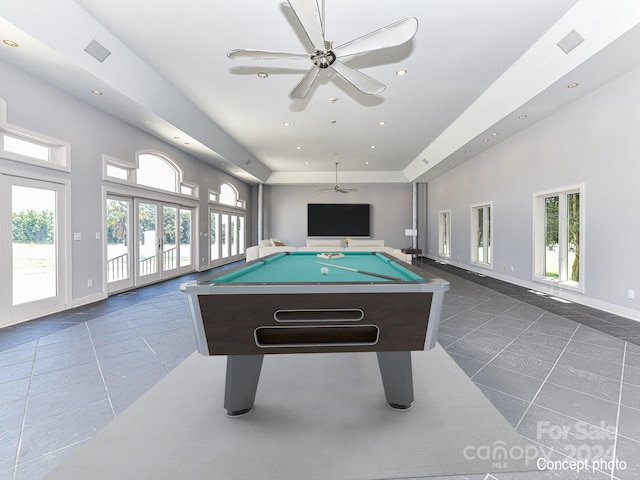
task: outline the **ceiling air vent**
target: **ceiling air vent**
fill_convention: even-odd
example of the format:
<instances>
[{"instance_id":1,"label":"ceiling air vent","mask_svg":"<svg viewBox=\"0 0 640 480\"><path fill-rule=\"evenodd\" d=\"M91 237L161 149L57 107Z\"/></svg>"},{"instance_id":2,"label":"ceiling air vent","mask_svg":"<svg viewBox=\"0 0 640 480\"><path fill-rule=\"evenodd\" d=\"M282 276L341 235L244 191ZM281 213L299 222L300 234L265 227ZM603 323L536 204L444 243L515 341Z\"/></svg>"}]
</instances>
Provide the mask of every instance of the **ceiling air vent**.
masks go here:
<instances>
[{"instance_id":1,"label":"ceiling air vent","mask_svg":"<svg viewBox=\"0 0 640 480\"><path fill-rule=\"evenodd\" d=\"M86 52L96 59L102 63L111 53L111 52L94 39L85 47L84 51Z\"/></svg>"},{"instance_id":2,"label":"ceiling air vent","mask_svg":"<svg viewBox=\"0 0 640 480\"><path fill-rule=\"evenodd\" d=\"M572 30L561 40L557 44L560 49L562 49L565 54L569 53L585 40L576 30Z\"/></svg>"}]
</instances>

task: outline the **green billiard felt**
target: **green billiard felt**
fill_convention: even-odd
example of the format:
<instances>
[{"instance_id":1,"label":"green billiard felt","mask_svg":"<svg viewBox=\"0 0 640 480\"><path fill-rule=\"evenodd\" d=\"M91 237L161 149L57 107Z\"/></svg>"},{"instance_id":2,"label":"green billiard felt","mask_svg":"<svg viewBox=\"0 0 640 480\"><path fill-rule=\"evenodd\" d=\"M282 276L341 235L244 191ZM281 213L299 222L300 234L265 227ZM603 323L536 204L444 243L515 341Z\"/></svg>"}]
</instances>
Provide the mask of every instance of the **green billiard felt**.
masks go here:
<instances>
[{"instance_id":1,"label":"green billiard felt","mask_svg":"<svg viewBox=\"0 0 640 480\"><path fill-rule=\"evenodd\" d=\"M394 281L370 275L334 268L330 265L342 266L398 278L400 282L419 282L425 279L405 268L399 263L379 253L363 252L344 252L344 257L327 259L318 257L318 252L288 252L275 255L266 259L257 261L235 271L212 280L215 283L301 283L316 282L320 283L367 282L385 282L390 283ZM323 266L328 266L329 274L324 275L320 272ZM320 265L317 261L327 265Z\"/></svg>"}]
</instances>

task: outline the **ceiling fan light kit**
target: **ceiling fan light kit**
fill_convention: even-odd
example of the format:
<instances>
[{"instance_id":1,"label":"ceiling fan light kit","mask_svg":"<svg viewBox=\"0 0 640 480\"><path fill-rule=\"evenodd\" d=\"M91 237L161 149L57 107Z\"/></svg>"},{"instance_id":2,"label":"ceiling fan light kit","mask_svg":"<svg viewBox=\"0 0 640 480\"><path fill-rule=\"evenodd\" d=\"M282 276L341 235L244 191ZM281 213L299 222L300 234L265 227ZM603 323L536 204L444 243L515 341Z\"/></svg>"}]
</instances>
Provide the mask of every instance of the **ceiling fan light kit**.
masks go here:
<instances>
[{"instance_id":1,"label":"ceiling fan light kit","mask_svg":"<svg viewBox=\"0 0 640 480\"><path fill-rule=\"evenodd\" d=\"M385 85L342 62L341 59L400 45L410 41L417 32L418 22L415 17L408 17L392 24L374 31L334 48L331 41L326 41L324 33L324 19L320 12L317 0L287 0L315 51L311 53L297 53L242 49L232 50L226 55L232 59L258 59L262 60L285 59L310 59L313 65L288 95L291 100L300 101L305 99L319 76L320 71L329 68L364 94L375 95L385 90Z\"/></svg>"}]
</instances>

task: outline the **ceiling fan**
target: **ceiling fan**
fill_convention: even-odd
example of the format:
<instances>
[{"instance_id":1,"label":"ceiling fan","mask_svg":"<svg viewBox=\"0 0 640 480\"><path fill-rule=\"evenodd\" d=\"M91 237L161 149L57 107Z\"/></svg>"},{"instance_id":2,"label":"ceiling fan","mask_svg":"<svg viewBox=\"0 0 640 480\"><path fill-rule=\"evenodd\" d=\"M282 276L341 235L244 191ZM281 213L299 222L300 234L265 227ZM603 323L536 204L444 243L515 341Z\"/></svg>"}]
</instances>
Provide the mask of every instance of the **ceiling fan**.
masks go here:
<instances>
[{"instance_id":1,"label":"ceiling fan","mask_svg":"<svg viewBox=\"0 0 640 480\"><path fill-rule=\"evenodd\" d=\"M335 185L333 188L319 188L315 190L320 191L333 191L337 193L346 193L353 192L357 191L357 189L353 189L343 188L339 187L338 182L338 167L339 163L337 161L335 164L335 168L336 172L335 177L336 178Z\"/></svg>"},{"instance_id":2,"label":"ceiling fan","mask_svg":"<svg viewBox=\"0 0 640 480\"><path fill-rule=\"evenodd\" d=\"M342 62L343 59L368 52L401 45L409 41L417 33L418 21L413 17L408 17L392 24L374 31L334 48L331 41L325 41L324 20L324 10L321 16L317 0L287 0L303 28L315 51L311 53L294 53L263 50L238 49L228 52L228 57L232 59L310 59L313 64L311 68L294 88L290 92L289 97L293 100L299 101L304 100L318 77L321 70L330 68L336 73L363 93L373 95L380 93L387 87L381 83Z\"/></svg>"}]
</instances>

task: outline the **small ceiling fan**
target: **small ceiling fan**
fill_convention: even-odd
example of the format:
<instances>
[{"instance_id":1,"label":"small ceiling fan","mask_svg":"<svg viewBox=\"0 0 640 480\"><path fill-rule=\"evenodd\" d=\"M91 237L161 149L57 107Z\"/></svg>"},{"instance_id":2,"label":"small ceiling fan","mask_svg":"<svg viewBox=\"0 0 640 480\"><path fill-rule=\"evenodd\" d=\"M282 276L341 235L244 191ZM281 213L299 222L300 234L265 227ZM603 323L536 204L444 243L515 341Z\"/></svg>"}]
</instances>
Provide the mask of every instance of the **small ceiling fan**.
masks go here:
<instances>
[{"instance_id":1,"label":"small ceiling fan","mask_svg":"<svg viewBox=\"0 0 640 480\"><path fill-rule=\"evenodd\" d=\"M387 87L381 83L342 62L345 58L382 49L401 45L409 41L417 33L418 21L413 17L408 17L392 24L374 31L334 48L331 41L325 41L324 20L324 11L321 15L317 0L287 0L303 28L315 51L311 53L294 53L263 50L238 49L228 52L227 56L232 59L310 59L313 65L301 80L291 91L289 96L292 100L299 101L304 100L318 77L321 70L330 68L336 73L363 93L373 95L380 93Z\"/></svg>"},{"instance_id":2,"label":"small ceiling fan","mask_svg":"<svg viewBox=\"0 0 640 480\"><path fill-rule=\"evenodd\" d=\"M335 164L335 168L336 172L335 177L336 178L335 185L333 188L319 188L315 190L320 191L333 191L337 193L346 193L353 192L357 191L357 189L353 189L343 188L339 187L338 182L338 167L339 163L337 161Z\"/></svg>"}]
</instances>

